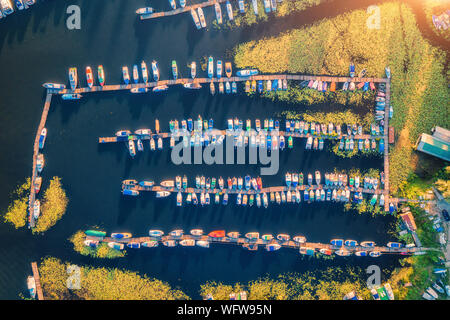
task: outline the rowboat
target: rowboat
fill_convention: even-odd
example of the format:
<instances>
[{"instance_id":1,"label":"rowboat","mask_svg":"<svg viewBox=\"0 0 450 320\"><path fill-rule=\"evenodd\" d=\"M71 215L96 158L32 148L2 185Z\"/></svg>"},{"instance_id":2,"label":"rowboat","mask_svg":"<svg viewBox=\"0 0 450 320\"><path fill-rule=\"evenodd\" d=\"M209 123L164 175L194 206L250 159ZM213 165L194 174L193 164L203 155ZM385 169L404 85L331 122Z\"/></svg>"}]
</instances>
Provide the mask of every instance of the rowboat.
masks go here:
<instances>
[{"instance_id":1,"label":"rowboat","mask_svg":"<svg viewBox=\"0 0 450 320\"><path fill-rule=\"evenodd\" d=\"M149 241L144 242L143 241L142 246L149 248L157 247L159 244L160 243L156 240L151 240Z\"/></svg>"},{"instance_id":2,"label":"rowboat","mask_svg":"<svg viewBox=\"0 0 450 320\"><path fill-rule=\"evenodd\" d=\"M250 240L255 240L259 239L259 233L257 232L249 232L251 233L247 233L246 232L245 237Z\"/></svg>"},{"instance_id":3,"label":"rowboat","mask_svg":"<svg viewBox=\"0 0 450 320\"><path fill-rule=\"evenodd\" d=\"M270 252L279 250L281 247L281 245L277 243L274 243L266 245L266 250Z\"/></svg>"},{"instance_id":4,"label":"rowboat","mask_svg":"<svg viewBox=\"0 0 450 320\"><path fill-rule=\"evenodd\" d=\"M194 239L184 239L179 242L179 244L182 246L195 246L196 242Z\"/></svg>"},{"instance_id":5,"label":"rowboat","mask_svg":"<svg viewBox=\"0 0 450 320\"><path fill-rule=\"evenodd\" d=\"M152 237L160 237L164 235L164 232L160 230L149 230L149 236Z\"/></svg>"},{"instance_id":6,"label":"rowboat","mask_svg":"<svg viewBox=\"0 0 450 320\"><path fill-rule=\"evenodd\" d=\"M351 254L351 252L347 250L343 249L339 249L341 250L337 250L335 253L336 255L343 256L350 256Z\"/></svg>"},{"instance_id":7,"label":"rowboat","mask_svg":"<svg viewBox=\"0 0 450 320\"><path fill-rule=\"evenodd\" d=\"M290 235L284 234L278 234L277 237L278 240L285 242L290 240Z\"/></svg>"},{"instance_id":8,"label":"rowboat","mask_svg":"<svg viewBox=\"0 0 450 320\"><path fill-rule=\"evenodd\" d=\"M111 238L118 239L127 239L132 237L132 234L130 233L112 233L111 236Z\"/></svg>"},{"instance_id":9,"label":"rowboat","mask_svg":"<svg viewBox=\"0 0 450 320\"><path fill-rule=\"evenodd\" d=\"M333 239L329 242L334 246L338 246L339 247L343 245L344 244L344 240L342 239Z\"/></svg>"},{"instance_id":10,"label":"rowboat","mask_svg":"<svg viewBox=\"0 0 450 320\"><path fill-rule=\"evenodd\" d=\"M210 242L205 240L198 240L196 243L196 245L204 248L209 248L210 244Z\"/></svg>"},{"instance_id":11,"label":"rowboat","mask_svg":"<svg viewBox=\"0 0 450 320\"><path fill-rule=\"evenodd\" d=\"M370 257L377 257L381 256L381 252L379 251L370 251L369 254Z\"/></svg>"},{"instance_id":12,"label":"rowboat","mask_svg":"<svg viewBox=\"0 0 450 320\"><path fill-rule=\"evenodd\" d=\"M169 247L173 247L177 246L177 242L174 240L166 240L168 241L164 241L163 244L165 246Z\"/></svg>"},{"instance_id":13,"label":"rowboat","mask_svg":"<svg viewBox=\"0 0 450 320\"><path fill-rule=\"evenodd\" d=\"M207 235L210 237L215 238L222 238L226 236L224 235L226 235L224 230L216 230L211 232Z\"/></svg>"},{"instance_id":14,"label":"rowboat","mask_svg":"<svg viewBox=\"0 0 450 320\"><path fill-rule=\"evenodd\" d=\"M195 236L199 236L203 235L203 230L201 229L192 229L190 232L191 234Z\"/></svg>"},{"instance_id":15,"label":"rowboat","mask_svg":"<svg viewBox=\"0 0 450 320\"><path fill-rule=\"evenodd\" d=\"M319 252L325 255L330 255L332 254L332 250L331 249L323 248L319 250Z\"/></svg>"}]
</instances>

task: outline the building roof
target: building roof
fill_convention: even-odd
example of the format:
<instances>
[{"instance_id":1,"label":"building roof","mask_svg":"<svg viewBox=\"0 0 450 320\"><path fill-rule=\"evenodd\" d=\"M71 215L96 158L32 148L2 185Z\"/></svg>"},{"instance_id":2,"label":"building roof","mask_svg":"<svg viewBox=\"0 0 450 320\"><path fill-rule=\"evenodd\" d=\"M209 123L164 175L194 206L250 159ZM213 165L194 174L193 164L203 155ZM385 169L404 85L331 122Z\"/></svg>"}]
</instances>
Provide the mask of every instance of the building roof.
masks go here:
<instances>
[{"instance_id":1,"label":"building roof","mask_svg":"<svg viewBox=\"0 0 450 320\"><path fill-rule=\"evenodd\" d=\"M450 143L450 131L444 128L437 126L436 126L432 129L433 137L434 137L442 140L448 143Z\"/></svg>"},{"instance_id":2,"label":"building roof","mask_svg":"<svg viewBox=\"0 0 450 320\"><path fill-rule=\"evenodd\" d=\"M436 136L432 136L428 134L423 133L419 139L416 146L417 150L421 151L423 152L448 161L450 161L450 142L443 140Z\"/></svg>"},{"instance_id":3,"label":"building roof","mask_svg":"<svg viewBox=\"0 0 450 320\"><path fill-rule=\"evenodd\" d=\"M408 229L412 231L414 231L417 229L414 218L411 212L407 212L407 213L400 214L400 215Z\"/></svg>"}]
</instances>

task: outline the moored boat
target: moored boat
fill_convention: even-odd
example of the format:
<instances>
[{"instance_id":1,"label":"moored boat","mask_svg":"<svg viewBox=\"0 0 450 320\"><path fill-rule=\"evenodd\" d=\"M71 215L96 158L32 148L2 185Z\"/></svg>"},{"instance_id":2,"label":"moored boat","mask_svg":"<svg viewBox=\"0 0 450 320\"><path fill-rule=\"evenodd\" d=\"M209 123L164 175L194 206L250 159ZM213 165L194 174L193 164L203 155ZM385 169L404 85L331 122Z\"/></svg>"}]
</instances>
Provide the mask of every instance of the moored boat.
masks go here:
<instances>
[{"instance_id":1,"label":"moored boat","mask_svg":"<svg viewBox=\"0 0 450 320\"><path fill-rule=\"evenodd\" d=\"M89 88L92 88L94 82L93 78L93 74L92 70L90 66L87 66L86 69L86 80Z\"/></svg>"},{"instance_id":2,"label":"moored boat","mask_svg":"<svg viewBox=\"0 0 450 320\"><path fill-rule=\"evenodd\" d=\"M277 243L270 243L272 244L267 244L266 246L266 250L270 252L276 251L280 249L281 247L281 245Z\"/></svg>"},{"instance_id":3,"label":"moored boat","mask_svg":"<svg viewBox=\"0 0 450 320\"><path fill-rule=\"evenodd\" d=\"M201 24L198 16L197 11L196 11L193 9L191 9L190 12L197 29L201 29L202 25Z\"/></svg>"},{"instance_id":4,"label":"moored boat","mask_svg":"<svg viewBox=\"0 0 450 320\"><path fill-rule=\"evenodd\" d=\"M152 237L162 237L164 234L164 232L160 230L149 230L149 236Z\"/></svg>"},{"instance_id":5,"label":"moored boat","mask_svg":"<svg viewBox=\"0 0 450 320\"><path fill-rule=\"evenodd\" d=\"M250 233L246 233L245 236L247 239L251 240L255 240L259 239L259 233L257 232L248 232Z\"/></svg>"},{"instance_id":6,"label":"moored boat","mask_svg":"<svg viewBox=\"0 0 450 320\"><path fill-rule=\"evenodd\" d=\"M107 245L112 249L118 250L122 250L124 249L124 245L123 243L113 242L108 242Z\"/></svg>"},{"instance_id":7,"label":"moored boat","mask_svg":"<svg viewBox=\"0 0 450 320\"><path fill-rule=\"evenodd\" d=\"M215 238L222 238L226 236L225 231L223 230L216 230L211 232L207 235L210 237Z\"/></svg>"},{"instance_id":8,"label":"moored boat","mask_svg":"<svg viewBox=\"0 0 450 320\"><path fill-rule=\"evenodd\" d=\"M201 7L199 7L198 10L198 16L200 20L201 27L204 28L206 27L206 23L203 11Z\"/></svg>"},{"instance_id":9,"label":"moored boat","mask_svg":"<svg viewBox=\"0 0 450 320\"><path fill-rule=\"evenodd\" d=\"M194 239L184 239L179 242L179 244L182 246L195 246L196 242Z\"/></svg>"},{"instance_id":10,"label":"moored boat","mask_svg":"<svg viewBox=\"0 0 450 320\"><path fill-rule=\"evenodd\" d=\"M43 86L44 88L49 89L60 91L61 90L63 90L67 87L63 84L53 83L44 83Z\"/></svg>"},{"instance_id":11,"label":"moored boat","mask_svg":"<svg viewBox=\"0 0 450 320\"><path fill-rule=\"evenodd\" d=\"M105 76L104 69L102 65L99 65L98 68L97 72L98 76L98 81L100 85L101 86L103 87L105 83Z\"/></svg>"},{"instance_id":12,"label":"moored boat","mask_svg":"<svg viewBox=\"0 0 450 320\"><path fill-rule=\"evenodd\" d=\"M78 100L82 98L82 95L77 93L73 94L64 94L60 97L64 100Z\"/></svg>"},{"instance_id":13,"label":"moored boat","mask_svg":"<svg viewBox=\"0 0 450 320\"><path fill-rule=\"evenodd\" d=\"M35 299L36 295L36 282L33 276L28 276L27 281L27 285L30 295L31 298Z\"/></svg>"},{"instance_id":14,"label":"moored boat","mask_svg":"<svg viewBox=\"0 0 450 320\"><path fill-rule=\"evenodd\" d=\"M72 90L75 90L77 86L78 82L77 71L77 69L73 67L69 69L69 79L70 85Z\"/></svg>"},{"instance_id":15,"label":"moored boat","mask_svg":"<svg viewBox=\"0 0 450 320\"><path fill-rule=\"evenodd\" d=\"M111 238L117 239L121 240L119 239L128 239L132 237L132 234L130 233L112 233L111 236Z\"/></svg>"},{"instance_id":16,"label":"moored boat","mask_svg":"<svg viewBox=\"0 0 450 320\"><path fill-rule=\"evenodd\" d=\"M153 8L151 7L142 7L144 8L140 8L136 10L136 14L143 15L152 14L153 12Z\"/></svg>"}]
</instances>

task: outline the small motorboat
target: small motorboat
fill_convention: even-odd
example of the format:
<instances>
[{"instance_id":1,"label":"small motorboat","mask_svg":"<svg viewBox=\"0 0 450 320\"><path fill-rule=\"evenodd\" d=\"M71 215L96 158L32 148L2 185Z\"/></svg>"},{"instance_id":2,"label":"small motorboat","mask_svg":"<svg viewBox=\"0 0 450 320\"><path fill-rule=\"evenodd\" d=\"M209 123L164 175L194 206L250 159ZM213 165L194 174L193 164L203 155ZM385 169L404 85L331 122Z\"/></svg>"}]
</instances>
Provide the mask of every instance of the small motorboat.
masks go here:
<instances>
[{"instance_id":1,"label":"small motorboat","mask_svg":"<svg viewBox=\"0 0 450 320\"><path fill-rule=\"evenodd\" d=\"M31 298L35 299L36 295L36 282L33 276L28 276L27 281L27 287L29 291L30 295Z\"/></svg>"},{"instance_id":2,"label":"small motorboat","mask_svg":"<svg viewBox=\"0 0 450 320\"><path fill-rule=\"evenodd\" d=\"M119 239L128 239L132 237L132 234L130 233L112 233L111 236L111 238L117 239L121 240Z\"/></svg>"},{"instance_id":3,"label":"small motorboat","mask_svg":"<svg viewBox=\"0 0 450 320\"><path fill-rule=\"evenodd\" d=\"M38 218L40 214L40 202L37 198L34 202L33 211L33 215L34 219L38 219Z\"/></svg>"},{"instance_id":4,"label":"small motorboat","mask_svg":"<svg viewBox=\"0 0 450 320\"><path fill-rule=\"evenodd\" d=\"M41 176L37 176L34 181L34 189L36 194L39 193L42 183L42 178Z\"/></svg>"},{"instance_id":5,"label":"small motorboat","mask_svg":"<svg viewBox=\"0 0 450 320\"><path fill-rule=\"evenodd\" d=\"M73 94L64 94L60 97L64 100L78 100L82 98L82 95L77 93Z\"/></svg>"},{"instance_id":6,"label":"small motorboat","mask_svg":"<svg viewBox=\"0 0 450 320\"><path fill-rule=\"evenodd\" d=\"M209 248L210 244L210 242L205 240L198 240L196 243L196 245L204 248Z\"/></svg>"},{"instance_id":7,"label":"small motorboat","mask_svg":"<svg viewBox=\"0 0 450 320\"><path fill-rule=\"evenodd\" d=\"M49 89L55 90L58 91L64 90L67 87L63 84L53 83L44 83L43 86L44 88Z\"/></svg>"},{"instance_id":8,"label":"small motorboat","mask_svg":"<svg viewBox=\"0 0 450 320\"><path fill-rule=\"evenodd\" d=\"M202 26L199 19L199 18L197 13L198 12L193 9L191 9L191 15L196 26L196 27L198 30L202 28Z\"/></svg>"},{"instance_id":9,"label":"small motorboat","mask_svg":"<svg viewBox=\"0 0 450 320\"><path fill-rule=\"evenodd\" d=\"M335 254L341 256L350 256L351 254L351 252L347 250L343 249L341 249L336 251L335 250Z\"/></svg>"},{"instance_id":10,"label":"small motorboat","mask_svg":"<svg viewBox=\"0 0 450 320\"><path fill-rule=\"evenodd\" d=\"M345 240L344 245L350 247L356 247L358 245L357 241L353 240Z\"/></svg>"},{"instance_id":11,"label":"small motorboat","mask_svg":"<svg viewBox=\"0 0 450 320\"><path fill-rule=\"evenodd\" d=\"M259 239L259 233L257 232L250 232L245 234L245 238L247 238L249 240L255 240Z\"/></svg>"},{"instance_id":12,"label":"small motorboat","mask_svg":"<svg viewBox=\"0 0 450 320\"><path fill-rule=\"evenodd\" d=\"M128 68L127 66L123 66L122 69L123 80L126 85L128 85L130 81L130 77Z\"/></svg>"},{"instance_id":13,"label":"small motorboat","mask_svg":"<svg viewBox=\"0 0 450 320\"><path fill-rule=\"evenodd\" d=\"M217 22L218 24L222 24L222 14L220 4L216 2L214 6L215 7L215 11Z\"/></svg>"},{"instance_id":14,"label":"small motorboat","mask_svg":"<svg viewBox=\"0 0 450 320\"><path fill-rule=\"evenodd\" d=\"M146 93L150 90L149 89L145 87L142 87L138 88L133 88L129 91L132 93Z\"/></svg>"},{"instance_id":15,"label":"small motorboat","mask_svg":"<svg viewBox=\"0 0 450 320\"><path fill-rule=\"evenodd\" d=\"M143 15L152 14L153 12L153 8L151 7L143 7L145 8L140 8L136 10L136 14Z\"/></svg>"},{"instance_id":16,"label":"small motorboat","mask_svg":"<svg viewBox=\"0 0 450 320\"><path fill-rule=\"evenodd\" d=\"M202 88L201 84L196 82L191 82L193 83L187 83L183 84L184 88L191 89L200 89Z\"/></svg>"},{"instance_id":17,"label":"small motorboat","mask_svg":"<svg viewBox=\"0 0 450 320\"><path fill-rule=\"evenodd\" d=\"M231 4L228 0L226 3L226 7L229 20L232 21L234 19L233 14L233 9Z\"/></svg>"},{"instance_id":18,"label":"small motorboat","mask_svg":"<svg viewBox=\"0 0 450 320\"><path fill-rule=\"evenodd\" d=\"M208 76L209 78L213 78L214 72L214 60L212 56L211 55L208 59L208 64L207 68Z\"/></svg>"},{"instance_id":19,"label":"small motorboat","mask_svg":"<svg viewBox=\"0 0 450 320\"><path fill-rule=\"evenodd\" d=\"M216 230L211 232L207 235L210 237L215 238L222 238L226 236L226 234L224 230Z\"/></svg>"},{"instance_id":20,"label":"small motorboat","mask_svg":"<svg viewBox=\"0 0 450 320\"><path fill-rule=\"evenodd\" d=\"M344 244L344 240L342 239L333 239L329 242L334 246L340 247Z\"/></svg>"},{"instance_id":21,"label":"small motorboat","mask_svg":"<svg viewBox=\"0 0 450 320\"><path fill-rule=\"evenodd\" d=\"M154 59L152 62L152 69L154 81L159 81L159 77L160 77L158 65L156 61Z\"/></svg>"},{"instance_id":22,"label":"small motorboat","mask_svg":"<svg viewBox=\"0 0 450 320\"><path fill-rule=\"evenodd\" d=\"M195 236L199 236L203 235L203 230L201 229L192 229L190 232L191 234Z\"/></svg>"},{"instance_id":23,"label":"small motorboat","mask_svg":"<svg viewBox=\"0 0 450 320\"><path fill-rule=\"evenodd\" d=\"M379 251L370 251L369 254L370 257L377 257L381 256L381 252Z\"/></svg>"},{"instance_id":24,"label":"small motorboat","mask_svg":"<svg viewBox=\"0 0 450 320\"><path fill-rule=\"evenodd\" d=\"M88 66L86 68L86 80L89 88L92 88L94 83L93 77L93 73L91 68L92 67Z\"/></svg>"},{"instance_id":25,"label":"small motorboat","mask_svg":"<svg viewBox=\"0 0 450 320\"><path fill-rule=\"evenodd\" d=\"M173 10L177 9L176 8L176 4L175 0L169 0L169 3Z\"/></svg>"},{"instance_id":26,"label":"small motorboat","mask_svg":"<svg viewBox=\"0 0 450 320\"><path fill-rule=\"evenodd\" d=\"M43 168L45 164L44 155L41 153L39 153L37 157L37 159L36 168L39 173L42 172Z\"/></svg>"},{"instance_id":27,"label":"small motorboat","mask_svg":"<svg viewBox=\"0 0 450 320\"><path fill-rule=\"evenodd\" d=\"M254 69L247 69L243 70L239 70L236 72L237 76L242 77L248 77L259 74L258 73L258 70Z\"/></svg>"},{"instance_id":28,"label":"small motorboat","mask_svg":"<svg viewBox=\"0 0 450 320\"><path fill-rule=\"evenodd\" d=\"M157 247L159 244L160 243L156 240L149 240L151 241L146 241L141 244L144 247L150 248Z\"/></svg>"},{"instance_id":29,"label":"small motorboat","mask_svg":"<svg viewBox=\"0 0 450 320\"><path fill-rule=\"evenodd\" d=\"M102 65L99 65L98 68L97 72L99 84L103 87L105 83L105 76L104 69Z\"/></svg>"},{"instance_id":30,"label":"small motorboat","mask_svg":"<svg viewBox=\"0 0 450 320\"><path fill-rule=\"evenodd\" d=\"M271 244L267 244L266 246L266 250L270 252L276 251L280 249L281 247L281 245L277 243L273 243Z\"/></svg>"},{"instance_id":31,"label":"small motorboat","mask_svg":"<svg viewBox=\"0 0 450 320\"><path fill-rule=\"evenodd\" d=\"M164 232L160 230L149 230L149 236L152 237L162 237L164 234Z\"/></svg>"},{"instance_id":32,"label":"small motorboat","mask_svg":"<svg viewBox=\"0 0 450 320\"><path fill-rule=\"evenodd\" d=\"M169 233L170 236L175 237L179 237L183 236L184 232L182 229L176 229L170 232Z\"/></svg>"},{"instance_id":33,"label":"small motorboat","mask_svg":"<svg viewBox=\"0 0 450 320\"><path fill-rule=\"evenodd\" d=\"M44 127L41 131L41 133L39 139L39 149L43 149L44 147L45 142L47 134L47 129L45 128Z\"/></svg>"},{"instance_id":34,"label":"small motorboat","mask_svg":"<svg viewBox=\"0 0 450 320\"><path fill-rule=\"evenodd\" d=\"M163 245L169 247L173 247L177 246L177 242L174 240L167 240L163 242Z\"/></svg>"},{"instance_id":35,"label":"small motorboat","mask_svg":"<svg viewBox=\"0 0 450 320\"><path fill-rule=\"evenodd\" d=\"M202 28L206 28L207 24L206 26L206 21L204 15L203 10L200 6L197 10L198 10L198 16L200 20L200 23Z\"/></svg>"},{"instance_id":36,"label":"small motorboat","mask_svg":"<svg viewBox=\"0 0 450 320\"><path fill-rule=\"evenodd\" d=\"M161 198L169 196L172 193L168 191L158 191L157 193L156 191L156 196L157 198Z\"/></svg>"},{"instance_id":37,"label":"small motorboat","mask_svg":"<svg viewBox=\"0 0 450 320\"><path fill-rule=\"evenodd\" d=\"M75 90L77 86L78 82L77 72L77 68L69 68L69 79L70 85L72 90Z\"/></svg>"},{"instance_id":38,"label":"small motorboat","mask_svg":"<svg viewBox=\"0 0 450 320\"><path fill-rule=\"evenodd\" d=\"M139 249L140 247L140 243L138 242L129 242L128 244L127 242L127 247L130 248L135 249Z\"/></svg>"},{"instance_id":39,"label":"small motorboat","mask_svg":"<svg viewBox=\"0 0 450 320\"><path fill-rule=\"evenodd\" d=\"M196 242L194 239L184 239L179 242L179 244L182 246L195 246Z\"/></svg>"},{"instance_id":40,"label":"small motorboat","mask_svg":"<svg viewBox=\"0 0 450 320\"><path fill-rule=\"evenodd\" d=\"M174 80L177 80L178 76L178 71L177 64L175 60L172 60L172 73Z\"/></svg>"},{"instance_id":41,"label":"small motorboat","mask_svg":"<svg viewBox=\"0 0 450 320\"><path fill-rule=\"evenodd\" d=\"M124 249L124 245L123 243L113 242L108 242L107 245L112 249L118 250L122 250Z\"/></svg>"},{"instance_id":42,"label":"small motorboat","mask_svg":"<svg viewBox=\"0 0 450 320\"><path fill-rule=\"evenodd\" d=\"M227 237L234 239L238 239L240 237L240 233L238 232L228 232L227 235Z\"/></svg>"}]
</instances>

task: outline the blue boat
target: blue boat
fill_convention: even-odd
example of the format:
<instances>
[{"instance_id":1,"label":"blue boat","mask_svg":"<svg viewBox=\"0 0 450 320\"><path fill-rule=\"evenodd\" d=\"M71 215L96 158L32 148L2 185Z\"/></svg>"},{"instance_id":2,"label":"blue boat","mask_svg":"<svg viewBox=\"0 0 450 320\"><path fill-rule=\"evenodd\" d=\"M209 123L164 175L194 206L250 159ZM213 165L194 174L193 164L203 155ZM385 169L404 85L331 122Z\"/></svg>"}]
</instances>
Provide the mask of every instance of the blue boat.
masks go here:
<instances>
[{"instance_id":1,"label":"blue boat","mask_svg":"<svg viewBox=\"0 0 450 320\"><path fill-rule=\"evenodd\" d=\"M179 0L180 5L183 9L186 5L186 0Z\"/></svg>"},{"instance_id":2,"label":"blue boat","mask_svg":"<svg viewBox=\"0 0 450 320\"><path fill-rule=\"evenodd\" d=\"M159 76L160 78L159 71L159 70L157 62L154 59L152 62L152 67L153 77L155 81L159 81Z\"/></svg>"},{"instance_id":3,"label":"blue boat","mask_svg":"<svg viewBox=\"0 0 450 320\"><path fill-rule=\"evenodd\" d=\"M244 0L238 0L239 9L240 13L245 13L245 9Z\"/></svg>"},{"instance_id":4,"label":"blue boat","mask_svg":"<svg viewBox=\"0 0 450 320\"><path fill-rule=\"evenodd\" d=\"M355 75L355 67L353 63L350 63L349 70L350 77L352 77L352 79Z\"/></svg>"},{"instance_id":5,"label":"blue boat","mask_svg":"<svg viewBox=\"0 0 450 320\"><path fill-rule=\"evenodd\" d=\"M342 239L334 239L330 241L331 244L335 246L340 247L344 244L344 240Z\"/></svg>"},{"instance_id":6,"label":"blue boat","mask_svg":"<svg viewBox=\"0 0 450 320\"><path fill-rule=\"evenodd\" d=\"M23 1L24 0L15 0L15 4L16 6L19 10L23 10L25 7Z\"/></svg>"},{"instance_id":7,"label":"blue boat","mask_svg":"<svg viewBox=\"0 0 450 320\"><path fill-rule=\"evenodd\" d=\"M387 246L390 248L401 248L404 246L400 243L396 242L391 242L387 243Z\"/></svg>"},{"instance_id":8,"label":"blue boat","mask_svg":"<svg viewBox=\"0 0 450 320\"><path fill-rule=\"evenodd\" d=\"M208 76L209 78L213 78L214 72L214 60L212 56L211 55L208 59Z\"/></svg>"},{"instance_id":9,"label":"blue boat","mask_svg":"<svg viewBox=\"0 0 450 320\"><path fill-rule=\"evenodd\" d=\"M139 249L140 247L140 243L135 242L131 242L127 244L127 247L134 249Z\"/></svg>"},{"instance_id":10,"label":"blue boat","mask_svg":"<svg viewBox=\"0 0 450 320\"><path fill-rule=\"evenodd\" d=\"M356 247L358 245L357 241L353 240L345 240L345 243L344 241L345 246L352 247Z\"/></svg>"},{"instance_id":11,"label":"blue boat","mask_svg":"<svg viewBox=\"0 0 450 320\"><path fill-rule=\"evenodd\" d=\"M276 1L278 0L271 0L271 9L274 13L276 11L277 5Z\"/></svg>"},{"instance_id":12,"label":"blue boat","mask_svg":"<svg viewBox=\"0 0 450 320\"><path fill-rule=\"evenodd\" d=\"M276 79L272 81L272 91L277 91L278 87L278 80Z\"/></svg>"},{"instance_id":13,"label":"blue boat","mask_svg":"<svg viewBox=\"0 0 450 320\"><path fill-rule=\"evenodd\" d=\"M75 94L64 94L60 97L64 100L79 100L82 96L82 95L77 93Z\"/></svg>"},{"instance_id":14,"label":"blue boat","mask_svg":"<svg viewBox=\"0 0 450 320\"><path fill-rule=\"evenodd\" d=\"M176 8L176 4L175 0L169 0L169 3L173 10L177 9Z\"/></svg>"},{"instance_id":15,"label":"blue boat","mask_svg":"<svg viewBox=\"0 0 450 320\"><path fill-rule=\"evenodd\" d=\"M304 192L304 201L308 201L309 199L309 193L307 189L305 189Z\"/></svg>"},{"instance_id":16,"label":"blue boat","mask_svg":"<svg viewBox=\"0 0 450 320\"><path fill-rule=\"evenodd\" d=\"M271 7L270 0L263 0L264 7L265 9L265 13L269 13L271 11Z\"/></svg>"},{"instance_id":17,"label":"blue boat","mask_svg":"<svg viewBox=\"0 0 450 320\"><path fill-rule=\"evenodd\" d=\"M47 89L51 89L61 91L59 90L63 90L67 87L63 84L53 83L45 83L44 82L43 87Z\"/></svg>"},{"instance_id":18,"label":"blue boat","mask_svg":"<svg viewBox=\"0 0 450 320\"><path fill-rule=\"evenodd\" d=\"M133 67L133 80L136 85L139 81L139 72L138 67L139 66L135 65Z\"/></svg>"},{"instance_id":19,"label":"blue boat","mask_svg":"<svg viewBox=\"0 0 450 320\"><path fill-rule=\"evenodd\" d=\"M227 94L231 93L231 89L230 82L228 81L226 81L225 86L225 90Z\"/></svg>"},{"instance_id":20,"label":"blue boat","mask_svg":"<svg viewBox=\"0 0 450 320\"><path fill-rule=\"evenodd\" d=\"M226 7L229 20L232 21L234 19L233 15L233 11L231 3L228 0L226 3Z\"/></svg>"},{"instance_id":21,"label":"blue boat","mask_svg":"<svg viewBox=\"0 0 450 320\"><path fill-rule=\"evenodd\" d=\"M384 153L384 139L380 139L379 147L379 151L380 153Z\"/></svg>"},{"instance_id":22,"label":"blue boat","mask_svg":"<svg viewBox=\"0 0 450 320\"><path fill-rule=\"evenodd\" d=\"M232 84L232 92L233 94L237 93L237 86L236 82L233 81Z\"/></svg>"},{"instance_id":23,"label":"blue boat","mask_svg":"<svg viewBox=\"0 0 450 320\"><path fill-rule=\"evenodd\" d=\"M258 82L258 92L261 93L263 92L263 82L264 81L260 80Z\"/></svg>"},{"instance_id":24,"label":"blue boat","mask_svg":"<svg viewBox=\"0 0 450 320\"><path fill-rule=\"evenodd\" d=\"M245 69L243 70L239 70L236 72L237 76L242 77L247 77L251 76L256 75L259 73L258 70L254 69Z\"/></svg>"}]
</instances>

